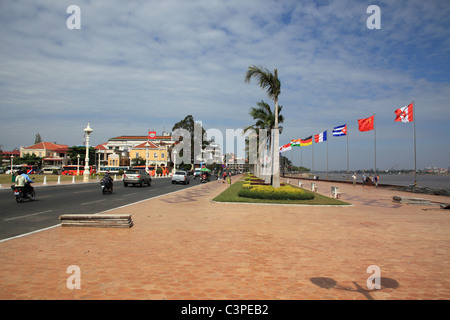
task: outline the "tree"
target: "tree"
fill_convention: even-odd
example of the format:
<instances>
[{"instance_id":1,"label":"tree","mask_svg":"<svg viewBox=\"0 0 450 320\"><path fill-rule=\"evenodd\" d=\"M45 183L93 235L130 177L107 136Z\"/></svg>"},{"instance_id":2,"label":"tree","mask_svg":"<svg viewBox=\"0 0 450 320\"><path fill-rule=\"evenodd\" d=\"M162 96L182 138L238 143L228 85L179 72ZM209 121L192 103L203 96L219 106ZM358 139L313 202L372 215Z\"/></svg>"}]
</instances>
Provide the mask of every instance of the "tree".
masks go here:
<instances>
[{"instance_id":1,"label":"tree","mask_svg":"<svg viewBox=\"0 0 450 320\"><path fill-rule=\"evenodd\" d=\"M279 121L278 114L279 110L278 103L278 97L281 92L281 83L278 77L277 69L276 68L272 74L267 68L260 66L253 66L249 67L245 76L245 82L249 83L251 79L255 79L261 88L266 91L268 95L274 102L275 106L274 111L275 115L273 133L274 137L272 143L272 177L273 175L272 186L276 188L280 187L279 157L279 129L278 125Z\"/></svg>"},{"instance_id":2,"label":"tree","mask_svg":"<svg viewBox=\"0 0 450 320\"><path fill-rule=\"evenodd\" d=\"M270 133L273 128L274 130L275 122L275 115L272 111L268 103L262 100L263 101L257 102L257 107L252 107L249 113L256 122L252 125L251 125L244 129L244 133L251 129L258 133L259 133L259 129L267 129ZM282 106L278 106L278 115L279 123L284 122L284 118L281 114ZM268 142L269 146L272 144L271 137L269 134L268 138ZM258 177L261 174L260 169L261 169L258 165L257 169L257 173ZM264 141L260 141L258 142L264 144ZM265 149L260 151L264 153ZM263 155L258 155L258 157Z\"/></svg>"},{"instance_id":3,"label":"tree","mask_svg":"<svg viewBox=\"0 0 450 320\"><path fill-rule=\"evenodd\" d=\"M18 158L17 161L21 163L24 163L28 165L40 165L42 162L43 157L39 157L34 154L24 154L23 157Z\"/></svg>"},{"instance_id":4,"label":"tree","mask_svg":"<svg viewBox=\"0 0 450 320\"><path fill-rule=\"evenodd\" d=\"M76 165L78 161L77 159L77 155L80 155L80 166L85 164L85 160L86 152L86 147L84 146L73 146L68 149L68 155L70 159L72 164ZM89 150L89 165L95 165L96 155L96 151L94 147L90 147Z\"/></svg>"},{"instance_id":5,"label":"tree","mask_svg":"<svg viewBox=\"0 0 450 320\"><path fill-rule=\"evenodd\" d=\"M43 141L42 140L42 139L39 133L38 132L35 136L35 142L33 143L37 144Z\"/></svg>"},{"instance_id":6,"label":"tree","mask_svg":"<svg viewBox=\"0 0 450 320\"><path fill-rule=\"evenodd\" d=\"M195 163L195 148L194 150L195 143L200 143L202 149L210 143L206 141L203 138L205 134L206 130L202 127L200 123L194 121L193 115L188 115L182 120L178 122L173 126L172 131L179 129L183 129L187 130L190 134L191 139L190 143L191 153L191 157L190 162L191 164ZM194 133L201 133L201 138ZM183 156L183 150L180 151L180 156ZM178 139L178 136L173 138Z\"/></svg>"}]
</instances>

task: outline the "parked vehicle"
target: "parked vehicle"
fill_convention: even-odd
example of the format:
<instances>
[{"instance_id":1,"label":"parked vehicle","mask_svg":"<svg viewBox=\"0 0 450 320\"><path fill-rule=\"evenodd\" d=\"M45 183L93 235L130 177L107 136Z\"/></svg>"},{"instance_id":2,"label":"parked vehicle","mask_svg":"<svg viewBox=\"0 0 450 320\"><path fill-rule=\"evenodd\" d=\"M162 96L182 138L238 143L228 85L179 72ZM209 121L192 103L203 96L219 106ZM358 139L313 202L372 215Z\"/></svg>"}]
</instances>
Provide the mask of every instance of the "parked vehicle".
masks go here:
<instances>
[{"instance_id":1,"label":"parked vehicle","mask_svg":"<svg viewBox=\"0 0 450 320\"><path fill-rule=\"evenodd\" d=\"M127 170L126 170L123 176L123 183L126 188L129 184L138 185L142 187L145 183L149 186L151 186L152 179L150 175L144 170L140 169L129 169Z\"/></svg>"},{"instance_id":2,"label":"parked vehicle","mask_svg":"<svg viewBox=\"0 0 450 320\"><path fill-rule=\"evenodd\" d=\"M84 173L84 166L80 165L81 166L75 165L67 165L62 167L62 171L61 174L64 175L77 175L77 172L79 175L83 175ZM90 175L96 173L95 169L91 166L89 166Z\"/></svg>"},{"instance_id":3,"label":"parked vehicle","mask_svg":"<svg viewBox=\"0 0 450 320\"><path fill-rule=\"evenodd\" d=\"M176 171L173 175L171 180L172 182L172 184L178 183L189 184L190 182L190 178L187 172L185 171Z\"/></svg>"},{"instance_id":4,"label":"parked vehicle","mask_svg":"<svg viewBox=\"0 0 450 320\"><path fill-rule=\"evenodd\" d=\"M113 181L110 179L102 179L100 183L101 185L102 190L102 194L108 194L106 193L112 194L113 188Z\"/></svg>"},{"instance_id":5,"label":"parked vehicle","mask_svg":"<svg viewBox=\"0 0 450 320\"><path fill-rule=\"evenodd\" d=\"M23 201L24 200L28 199L31 201L35 200L35 193L34 189L30 184L28 181L25 186L19 186L11 185L11 189L12 189L17 203L19 203Z\"/></svg>"}]
</instances>

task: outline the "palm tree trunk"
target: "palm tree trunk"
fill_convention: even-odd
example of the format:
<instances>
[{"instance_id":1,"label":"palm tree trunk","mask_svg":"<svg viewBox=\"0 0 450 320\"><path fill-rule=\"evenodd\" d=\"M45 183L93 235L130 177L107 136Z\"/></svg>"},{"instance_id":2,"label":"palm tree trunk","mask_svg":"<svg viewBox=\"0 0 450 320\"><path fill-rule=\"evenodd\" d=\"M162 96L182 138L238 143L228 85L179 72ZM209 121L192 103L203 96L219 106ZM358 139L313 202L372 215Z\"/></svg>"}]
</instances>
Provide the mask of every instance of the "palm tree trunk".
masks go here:
<instances>
[{"instance_id":1,"label":"palm tree trunk","mask_svg":"<svg viewBox=\"0 0 450 320\"><path fill-rule=\"evenodd\" d=\"M280 187L279 156L279 138L278 117L278 100L279 99L275 98L275 125L274 132L272 154L273 152L272 163L273 167L272 168L273 179L272 180L272 185L275 189Z\"/></svg>"}]
</instances>

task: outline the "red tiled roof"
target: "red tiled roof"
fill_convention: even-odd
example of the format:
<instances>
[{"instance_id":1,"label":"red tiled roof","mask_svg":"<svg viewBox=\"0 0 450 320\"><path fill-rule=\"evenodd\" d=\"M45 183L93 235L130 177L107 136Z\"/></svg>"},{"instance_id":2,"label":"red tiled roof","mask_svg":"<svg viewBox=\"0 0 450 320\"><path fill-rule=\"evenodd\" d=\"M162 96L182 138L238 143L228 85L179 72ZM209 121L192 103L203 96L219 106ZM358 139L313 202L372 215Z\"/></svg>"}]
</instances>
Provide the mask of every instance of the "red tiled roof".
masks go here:
<instances>
[{"instance_id":1,"label":"red tiled roof","mask_svg":"<svg viewBox=\"0 0 450 320\"><path fill-rule=\"evenodd\" d=\"M147 142L143 143L142 143L133 147L132 149L146 149L145 145L146 143ZM149 142L149 149L159 149L157 145L151 142Z\"/></svg>"},{"instance_id":2,"label":"red tiled roof","mask_svg":"<svg viewBox=\"0 0 450 320\"><path fill-rule=\"evenodd\" d=\"M104 144L100 144L95 147L95 149L100 150L108 150L106 147L107 143L102 143Z\"/></svg>"},{"instance_id":3,"label":"red tiled roof","mask_svg":"<svg viewBox=\"0 0 450 320\"><path fill-rule=\"evenodd\" d=\"M32 149L37 150L35 149L44 150L49 150L61 152L63 151L67 151L68 149L68 145L64 145L56 144L49 142L40 142L40 143L27 147L23 148L28 150Z\"/></svg>"},{"instance_id":4,"label":"red tiled roof","mask_svg":"<svg viewBox=\"0 0 450 320\"><path fill-rule=\"evenodd\" d=\"M12 156L10 155L16 156L20 156L20 151L16 150L12 150L14 151L2 151L3 156L4 155L7 155Z\"/></svg>"}]
</instances>

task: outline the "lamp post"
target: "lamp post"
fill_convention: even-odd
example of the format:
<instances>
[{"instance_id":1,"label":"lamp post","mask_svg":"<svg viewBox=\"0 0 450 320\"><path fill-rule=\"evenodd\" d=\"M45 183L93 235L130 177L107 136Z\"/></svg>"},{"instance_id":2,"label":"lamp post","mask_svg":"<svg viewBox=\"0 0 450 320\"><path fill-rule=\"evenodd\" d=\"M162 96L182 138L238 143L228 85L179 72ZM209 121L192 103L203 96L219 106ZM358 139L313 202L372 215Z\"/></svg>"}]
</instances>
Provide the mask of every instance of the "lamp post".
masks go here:
<instances>
[{"instance_id":1,"label":"lamp post","mask_svg":"<svg viewBox=\"0 0 450 320\"><path fill-rule=\"evenodd\" d=\"M146 149L146 171L148 174L148 163L149 153L148 149L150 146L149 142L147 141L145 145L144 145Z\"/></svg>"},{"instance_id":2,"label":"lamp post","mask_svg":"<svg viewBox=\"0 0 450 320\"><path fill-rule=\"evenodd\" d=\"M173 156L173 161L174 165L172 170L173 174L176 170L176 159L177 151L173 148L172 152Z\"/></svg>"},{"instance_id":3,"label":"lamp post","mask_svg":"<svg viewBox=\"0 0 450 320\"><path fill-rule=\"evenodd\" d=\"M158 158L159 146L158 149L156 153L155 162L155 177L157 176L157 172L158 164L157 160L158 162Z\"/></svg>"},{"instance_id":4,"label":"lamp post","mask_svg":"<svg viewBox=\"0 0 450 320\"><path fill-rule=\"evenodd\" d=\"M80 156L78 153L77 158L77 176L79 176L79 166Z\"/></svg>"},{"instance_id":5,"label":"lamp post","mask_svg":"<svg viewBox=\"0 0 450 320\"><path fill-rule=\"evenodd\" d=\"M86 135L86 151L85 164L83 176L83 182L89 182L90 171L89 168L89 142L90 134L91 134L93 130L90 127L88 122L88 126L84 129L84 131Z\"/></svg>"}]
</instances>

